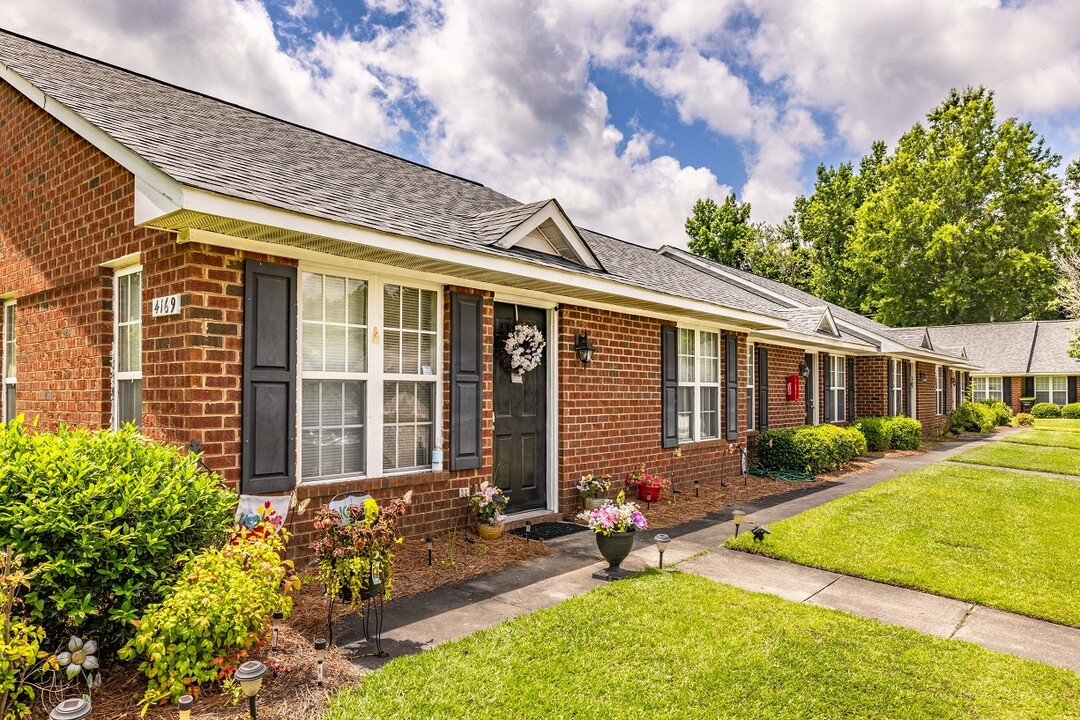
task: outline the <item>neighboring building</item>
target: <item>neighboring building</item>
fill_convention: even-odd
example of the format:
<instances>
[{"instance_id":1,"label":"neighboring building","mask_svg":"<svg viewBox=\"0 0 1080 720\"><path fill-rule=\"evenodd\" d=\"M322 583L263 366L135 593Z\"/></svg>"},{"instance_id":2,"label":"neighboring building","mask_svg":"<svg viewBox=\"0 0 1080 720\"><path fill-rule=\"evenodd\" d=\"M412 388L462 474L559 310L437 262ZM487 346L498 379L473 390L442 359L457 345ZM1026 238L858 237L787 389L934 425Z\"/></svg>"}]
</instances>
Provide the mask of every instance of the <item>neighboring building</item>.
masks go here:
<instances>
[{"instance_id":1,"label":"neighboring building","mask_svg":"<svg viewBox=\"0 0 1080 720\"><path fill-rule=\"evenodd\" d=\"M461 517L466 490L487 477L508 489L517 518L567 514L580 504L572 485L587 471L623 472L641 461L685 486L739 472L736 452L762 428L848 420L865 415L909 413L934 433L960 394L961 374L976 367L959 351L939 349L788 287L667 248L654 251L577 227L554 199L525 204L473 182L8 33L0 32L0 298L3 302L3 412L41 417L42 423L106 427L133 421L147 434L171 443L201 442L207 464L245 493L297 493L323 504L341 493L368 492L380 498L415 490L407 531L414 534L446 528ZM518 321L536 324L548 341L541 367L516 379L501 364L500 338ZM299 525L297 543L306 542L310 528Z\"/></svg>"},{"instance_id":2,"label":"neighboring building","mask_svg":"<svg viewBox=\"0 0 1080 720\"><path fill-rule=\"evenodd\" d=\"M1019 413L1021 398L1034 398L1036 402L1050 402L1061 405L1077 401L1077 379L1080 374L1080 363L1068 355L1069 344L1080 327L1080 321L1022 321L933 327L925 328L935 345L964 346L969 360L979 368L972 372L970 389L974 399L992 398L1003 400Z\"/></svg>"}]
</instances>

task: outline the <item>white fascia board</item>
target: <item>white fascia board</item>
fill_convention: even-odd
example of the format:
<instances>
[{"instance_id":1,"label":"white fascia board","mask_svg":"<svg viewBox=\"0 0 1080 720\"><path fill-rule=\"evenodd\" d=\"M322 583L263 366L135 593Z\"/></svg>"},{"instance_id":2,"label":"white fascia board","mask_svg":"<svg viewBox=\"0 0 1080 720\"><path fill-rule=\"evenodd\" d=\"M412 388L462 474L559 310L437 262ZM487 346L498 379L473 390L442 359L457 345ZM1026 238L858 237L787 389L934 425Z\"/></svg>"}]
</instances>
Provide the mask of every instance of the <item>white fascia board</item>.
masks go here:
<instances>
[{"instance_id":1,"label":"white fascia board","mask_svg":"<svg viewBox=\"0 0 1080 720\"><path fill-rule=\"evenodd\" d=\"M546 221L551 220L565 237L581 263L593 269L602 270L601 265L571 222L554 199L552 199L521 223L498 240L495 245L502 248L510 248L517 244L527 235Z\"/></svg>"},{"instance_id":2,"label":"white fascia board","mask_svg":"<svg viewBox=\"0 0 1080 720\"><path fill-rule=\"evenodd\" d=\"M727 271L710 263L694 257L688 257L683 253L675 252L669 246L664 246L656 250L659 254L703 272L736 285L746 290L775 301L779 304L788 306L794 309L811 307L806 305L799 303L788 297L764 287L748 281L741 277Z\"/></svg>"},{"instance_id":3,"label":"white fascia board","mask_svg":"<svg viewBox=\"0 0 1080 720\"><path fill-rule=\"evenodd\" d=\"M0 63L0 77L53 117L134 175L136 180L135 205L135 222L140 224L154 217L181 209L183 192L181 184L119 142L82 116L42 91L8 65Z\"/></svg>"},{"instance_id":4,"label":"white fascia board","mask_svg":"<svg viewBox=\"0 0 1080 720\"><path fill-rule=\"evenodd\" d=\"M811 347L835 351L848 351L848 354L869 355L878 355L877 349L860 344L852 343L840 339L826 338L819 338L786 330L770 330L753 331L748 335L751 340L772 344L798 348Z\"/></svg>"}]
</instances>

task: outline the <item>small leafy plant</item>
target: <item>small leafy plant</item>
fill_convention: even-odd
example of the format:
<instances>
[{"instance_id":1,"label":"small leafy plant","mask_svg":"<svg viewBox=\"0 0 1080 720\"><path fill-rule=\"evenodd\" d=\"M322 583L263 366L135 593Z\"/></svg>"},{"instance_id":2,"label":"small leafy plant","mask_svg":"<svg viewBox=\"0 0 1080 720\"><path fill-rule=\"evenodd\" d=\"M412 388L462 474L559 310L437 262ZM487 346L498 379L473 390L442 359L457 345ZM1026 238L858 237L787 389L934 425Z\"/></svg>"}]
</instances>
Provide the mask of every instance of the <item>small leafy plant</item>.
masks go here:
<instances>
[{"instance_id":1,"label":"small leafy plant","mask_svg":"<svg viewBox=\"0 0 1080 720\"><path fill-rule=\"evenodd\" d=\"M489 525L496 525L504 519L503 511L508 503L509 499L499 487L487 481L483 481L470 499L470 508L476 516L478 522Z\"/></svg>"},{"instance_id":2,"label":"small leafy plant","mask_svg":"<svg viewBox=\"0 0 1080 720\"><path fill-rule=\"evenodd\" d=\"M53 659L39 648L45 639L44 629L19 617L17 610L21 604L20 593L30 588L32 574L22 570L20 557L14 556L9 546L3 556L3 564L0 568L0 651L0 717L4 720L22 720L31 714L30 702L35 699L35 690L29 679L45 665L55 666Z\"/></svg>"},{"instance_id":3,"label":"small leafy plant","mask_svg":"<svg viewBox=\"0 0 1080 720\"><path fill-rule=\"evenodd\" d=\"M626 482L628 487L648 487L653 488L666 489L671 486L670 480L666 479L661 473L647 473L645 463L639 463L635 468L627 473Z\"/></svg>"},{"instance_id":4,"label":"small leafy plant","mask_svg":"<svg viewBox=\"0 0 1080 720\"><path fill-rule=\"evenodd\" d=\"M626 501L625 492L621 491L614 502L607 502L602 507L580 513L577 517L588 524L589 529L600 535L611 535L612 533L642 530L647 529L647 522L636 503Z\"/></svg>"},{"instance_id":5,"label":"small leafy plant","mask_svg":"<svg viewBox=\"0 0 1080 720\"><path fill-rule=\"evenodd\" d=\"M1061 408L1061 417L1069 419L1080 419L1080 402L1076 402L1067 404Z\"/></svg>"},{"instance_id":6,"label":"small leafy plant","mask_svg":"<svg viewBox=\"0 0 1080 720\"><path fill-rule=\"evenodd\" d=\"M957 433L965 431L983 433L992 433L997 425L997 415L991 408L980 402L966 401L952 411L950 418L950 428Z\"/></svg>"},{"instance_id":7,"label":"small leafy plant","mask_svg":"<svg viewBox=\"0 0 1080 720\"><path fill-rule=\"evenodd\" d=\"M765 430L758 436L756 446L761 464L770 469L817 474L840 468L845 464L867 452L866 438L860 431L852 427L841 427L833 425L804 425L796 427Z\"/></svg>"},{"instance_id":8,"label":"small leafy plant","mask_svg":"<svg viewBox=\"0 0 1080 720\"><path fill-rule=\"evenodd\" d=\"M579 492L583 497L590 498L597 497L608 491L611 485L611 474L594 475L593 473L588 473L582 476L576 487Z\"/></svg>"},{"instance_id":9,"label":"small leafy plant","mask_svg":"<svg viewBox=\"0 0 1080 720\"><path fill-rule=\"evenodd\" d=\"M1034 426L1036 417L1028 413L1018 413L1014 416L1013 421L1016 426Z\"/></svg>"},{"instance_id":10,"label":"small leafy plant","mask_svg":"<svg viewBox=\"0 0 1080 720\"><path fill-rule=\"evenodd\" d=\"M1049 418L1058 418L1062 417L1062 412L1060 407L1054 403L1046 402L1034 404L1031 410L1031 414L1036 418L1044 419Z\"/></svg>"}]
</instances>

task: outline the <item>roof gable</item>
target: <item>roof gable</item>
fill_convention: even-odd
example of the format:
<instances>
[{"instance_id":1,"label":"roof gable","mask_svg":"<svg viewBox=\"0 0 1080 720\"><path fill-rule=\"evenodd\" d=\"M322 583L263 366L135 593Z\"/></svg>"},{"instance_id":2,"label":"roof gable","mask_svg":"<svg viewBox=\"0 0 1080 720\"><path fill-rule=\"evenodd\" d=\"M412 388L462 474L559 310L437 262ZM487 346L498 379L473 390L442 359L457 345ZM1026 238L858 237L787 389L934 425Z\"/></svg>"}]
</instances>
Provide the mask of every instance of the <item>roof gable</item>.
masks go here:
<instances>
[{"instance_id":1,"label":"roof gable","mask_svg":"<svg viewBox=\"0 0 1080 720\"><path fill-rule=\"evenodd\" d=\"M493 243L497 246L505 249L519 247L555 256L597 270L603 269L598 259L555 199L541 203L535 203L526 207L533 208L540 205L521 222L508 230Z\"/></svg>"}]
</instances>

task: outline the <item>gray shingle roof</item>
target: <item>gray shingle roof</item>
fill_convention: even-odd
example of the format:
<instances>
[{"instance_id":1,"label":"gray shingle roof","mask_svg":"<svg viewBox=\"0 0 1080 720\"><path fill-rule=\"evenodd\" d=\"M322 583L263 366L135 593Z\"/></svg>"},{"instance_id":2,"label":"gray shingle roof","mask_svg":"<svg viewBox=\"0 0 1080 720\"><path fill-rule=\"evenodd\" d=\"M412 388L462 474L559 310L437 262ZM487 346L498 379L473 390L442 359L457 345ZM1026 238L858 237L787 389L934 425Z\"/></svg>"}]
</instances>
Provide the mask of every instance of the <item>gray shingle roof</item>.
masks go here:
<instances>
[{"instance_id":1,"label":"gray shingle roof","mask_svg":"<svg viewBox=\"0 0 1080 720\"><path fill-rule=\"evenodd\" d=\"M1059 373L1080 374L1080 363L1068 355L1069 344L1080 328L1080 321L1039 321L1027 372L1034 374L1054 374Z\"/></svg>"},{"instance_id":2,"label":"gray shingle roof","mask_svg":"<svg viewBox=\"0 0 1080 720\"><path fill-rule=\"evenodd\" d=\"M1008 322L944 326L932 326L927 329L935 347L962 347L966 350L969 361L979 366L978 374L1003 375L1023 374L1028 372L1037 326L1048 324L1031 321ZM1057 364L1062 367L1061 355L1071 366L1076 364L1061 352ZM1055 354L1052 350L1048 350L1049 357Z\"/></svg>"},{"instance_id":3,"label":"gray shingle roof","mask_svg":"<svg viewBox=\"0 0 1080 720\"><path fill-rule=\"evenodd\" d=\"M926 335L926 329L924 325L919 327L897 328L888 328L891 337L902 344L911 347L923 347L923 342Z\"/></svg>"},{"instance_id":4,"label":"gray shingle roof","mask_svg":"<svg viewBox=\"0 0 1080 720\"><path fill-rule=\"evenodd\" d=\"M464 225L469 228L478 240L487 243L496 242L546 205L551 200L544 200L531 203L513 205L480 213L465 220Z\"/></svg>"}]
</instances>

